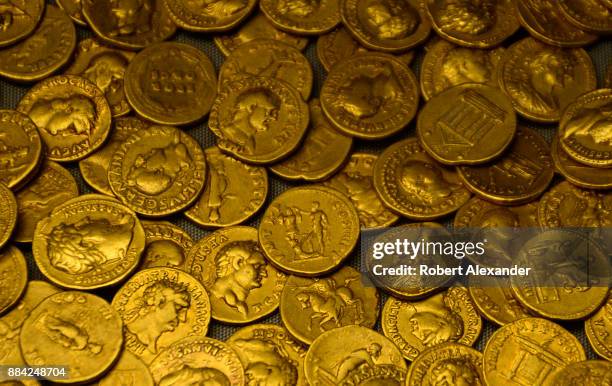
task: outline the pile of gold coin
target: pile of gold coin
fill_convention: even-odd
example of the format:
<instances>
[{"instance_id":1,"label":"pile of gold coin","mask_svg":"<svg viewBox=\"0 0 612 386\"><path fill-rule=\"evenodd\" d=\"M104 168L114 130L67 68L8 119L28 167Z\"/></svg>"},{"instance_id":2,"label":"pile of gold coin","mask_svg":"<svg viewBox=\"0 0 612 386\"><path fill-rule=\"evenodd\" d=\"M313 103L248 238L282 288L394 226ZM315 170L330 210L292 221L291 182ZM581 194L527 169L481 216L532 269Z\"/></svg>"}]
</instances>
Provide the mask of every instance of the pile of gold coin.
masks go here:
<instances>
[{"instance_id":1,"label":"pile of gold coin","mask_svg":"<svg viewBox=\"0 0 612 386\"><path fill-rule=\"evenodd\" d=\"M610 0L87 0L0 0L0 233L0 385L77 384L120 385L268 385L472 385L612 385L612 303L608 282L595 287L528 289L512 281L493 288L452 283L453 277L442 277L435 285L406 291L388 281L367 283L358 267L360 230L390 227L397 223L413 228L570 227L612 227L612 65L592 62L588 45L611 51L612 4ZM43 375L47 380L9 376L15 368L64 367L66 376ZM17 104L9 105L9 93L17 89L22 95Z\"/></svg>"}]
</instances>

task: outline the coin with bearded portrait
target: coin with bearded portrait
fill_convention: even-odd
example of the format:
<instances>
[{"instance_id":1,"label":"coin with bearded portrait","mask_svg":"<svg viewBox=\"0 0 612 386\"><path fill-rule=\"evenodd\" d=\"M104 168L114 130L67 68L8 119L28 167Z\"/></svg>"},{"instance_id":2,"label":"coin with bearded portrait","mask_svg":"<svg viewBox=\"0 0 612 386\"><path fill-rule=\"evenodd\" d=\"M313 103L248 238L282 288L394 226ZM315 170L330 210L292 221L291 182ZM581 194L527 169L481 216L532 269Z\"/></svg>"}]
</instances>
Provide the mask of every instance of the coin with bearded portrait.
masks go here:
<instances>
[{"instance_id":1,"label":"coin with bearded portrait","mask_svg":"<svg viewBox=\"0 0 612 386\"><path fill-rule=\"evenodd\" d=\"M12 45L26 37L32 33L38 25L43 15L45 8L45 0L31 0L19 2L9 1L4 0L0 4L0 47Z\"/></svg>"},{"instance_id":2,"label":"coin with bearded portrait","mask_svg":"<svg viewBox=\"0 0 612 386\"><path fill-rule=\"evenodd\" d=\"M275 27L288 32L301 35L318 35L328 32L337 26L341 22L340 11L340 6L341 0L260 0L260 8L263 13L272 23Z\"/></svg>"},{"instance_id":3,"label":"coin with bearded portrait","mask_svg":"<svg viewBox=\"0 0 612 386\"><path fill-rule=\"evenodd\" d=\"M460 344L448 342L425 350L414 360L409 368L406 382L406 386L437 385L440 381L444 382L448 379L452 380L457 379L465 385L479 386L484 384L484 379L482 367L482 353L472 348Z\"/></svg>"},{"instance_id":4,"label":"coin with bearded portrait","mask_svg":"<svg viewBox=\"0 0 612 386\"><path fill-rule=\"evenodd\" d=\"M200 32L219 32L226 31L235 27L251 14L257 4L257 0L164 0L163 2L173 22L181 28L189 31Z\"/></svg>"}]
</instances>

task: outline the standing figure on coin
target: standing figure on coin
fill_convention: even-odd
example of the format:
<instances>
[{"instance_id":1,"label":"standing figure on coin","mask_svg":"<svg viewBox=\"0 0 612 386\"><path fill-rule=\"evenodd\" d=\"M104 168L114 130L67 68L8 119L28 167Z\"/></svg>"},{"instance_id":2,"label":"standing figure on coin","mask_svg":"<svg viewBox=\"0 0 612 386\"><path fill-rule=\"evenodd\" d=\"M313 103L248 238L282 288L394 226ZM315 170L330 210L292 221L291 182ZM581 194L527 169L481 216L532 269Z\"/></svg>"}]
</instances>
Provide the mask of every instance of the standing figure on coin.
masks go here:
<instances>
[{"instance_id":1,"label":"standing figure on coin","mask_svg":"<svg viewBox=\"0 0 612 386\"><path fill-rule=\"evenodd\" d=\"M209 219L213 222L217 222L221 217L219 212L224 200L232 197L226 191L229 184L229 180L226 174L224 164L220 154L212 154L207 157L207 161L209 162L209 179L210 177L208 206L209 210Z\"/></svg>"},{"instance_id":2,"label":"standing figure on coin","mask_svg":"<svg viewBox=\"0 0 612 386\"><path fill-rule=\"evenodd\" d=\"M153 0L110 0L112 14L115 18L115 28L110 34L110 36L131 35L135 33L141 33L149 31L153 9Z\"/></svg>"}]
</instances>

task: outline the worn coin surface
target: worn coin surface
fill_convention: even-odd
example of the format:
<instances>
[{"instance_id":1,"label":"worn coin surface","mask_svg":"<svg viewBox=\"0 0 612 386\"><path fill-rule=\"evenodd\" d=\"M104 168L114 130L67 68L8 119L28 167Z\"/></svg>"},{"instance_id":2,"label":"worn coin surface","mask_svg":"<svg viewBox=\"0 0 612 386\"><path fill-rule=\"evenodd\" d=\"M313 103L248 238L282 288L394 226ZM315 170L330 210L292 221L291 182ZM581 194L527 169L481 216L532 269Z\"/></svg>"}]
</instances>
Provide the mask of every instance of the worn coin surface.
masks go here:
<instances>
[{"instance_id":1,"label":"worn coin surface","mask_svg":"<svg viewBox=\"0 0 612 386\"><path fill-rule=\"evenodd\" d=\"M286 276L267 262L258 240L257 228L237 226L217 230L201 239L189 250L184 269L201 282L211 294L212 317L216 320L227 323L245 324L261 318L275 311L278 307Z\"/></svg>"},{"instance_id":2,"label":"worn coin surface","mask_svg":"<svg viewBox=\"0 0 612 386\"><path fill-rule=\"evenodd\" d=\"M419 357L415 359L409 369L406 382L406 386L434 386L449 379L458 379L465 385L479 386L484 384L484 376L482 370L482 353L472 348L456 343L445 343L438 346L433 347L423 351Z\"/></svg>"},{"instance_id":3,"label":"worn coin surface","mask_svg":"<svg viewBox=\"0 0 612 386\"><path fill-rule=\"evenodd\" d=\"M559 6L564 15L569 21L580 29L595 33L600 33L604 34L612 32L612 4L608 5L601 1L585 0L560 0Z\"/></svg>"},{"instance_id":4,"label":"worn coin surface","mask_svg":"<svg viewBox=\"0 0 612 386\"><path fill-rule=\"evenodd\" d=\"M303 276L317 276L331 271L340 265L356 246L359 236L359 218L356 210L348 198L334 189L321 186L305 186L288 189L275 198L265 211L259 227L259 240L265 254L273 265L284 271Z\"/></svg>"},{"instance_id":5,"label":"worn coin surface","mask_svg":"<svg viewBox=\"0 0 612 386\"><path fill-rule=\"evenodd\" d=\"M409 138L398 142L385 149L376 162L374 169L374 186L384 204L398 214L414 220L430 220L442 217L455 211L469 200L471 193L460 184L457 174L454 170L438 165L422 148L417 138Z\"/></svg>"},{"instance_id":6,"label":"worn coin surface","mask_svg":"<svg viewBox=\"0 0 612 386\"><path fill-rule=\"evenodd\" d=\"M90 385L93 386L115 386L122 385L154 386L153 378L152 377L147 366L137 357L128 351L124 350L113 367L101 378Z\"/></svg>"},{"instance_id":7,"label":"worn coin surface","mask_svg":"<svg viewBox=\"0 0 612 386\"><path fill-rule=\"evenodd\" d=\"M166 267L146 269L138 272L129 279L117 292L112 301L112 306L120 315L124 324L125 349L131 352L149 366L155 357L176 342L183 338L205 336L208 330L211 312L210 301L205 288L196 278L180 270ZM154 378L156 372L150 367Z\"/></svg>"},{"instance_id":8,"label":"worn coin surface","mask_svg":"<svg viewBox=\"0 0 612 386\"><path fill-rule=\"evenodd\" d=\"M318 35L328 32L337 26L341 22L340 11L341 0L328 0L320 1L298 0L260 0L260 8L263 13L272 23L275 27L288 32L303 35Z\"/></svg>"},{"instance_id":9,"label":"worn coin surface","mask_svg":"<svg viewBox=\"0 0 612 386\"><path fill-rule=\"evenodd\" d=\"M573 159L559 144L558 138L554 136L551 147L552 157L556 170L571 183L580 187L588 189L608 189L612 188L612 168L604 168L588 166Z\"/></svg>"},{"instance_id":10,"label":"worn coin surface","mask_svg":"<svg viewBox=\"0 0 612 386\"><path fill-rule=\"evenodd\" d=\"M519 319L532 316L533 312L522 306L510 288L510 280L505 277L488 277L483 280L479 280L480 276L470 276L468 288L469 292L474 304L480 313L487 319L499 325L504 325ZM485 282L480 285L481 281Z\"/></svg>"},{"instance_id":11,"label":"worn coin surface","mask_svg":"<svg viewBox=\"0 0 612 386\"><path fill-rule=\"evenodd\" d=\"M169 222L163 221L142 221L142 225L145 233L145 249L142 256L141 268L170 267L180 269L184 269L185 262L187 253L193 245L193 241L189 234L181 228Z\"/></svg>"},{"instance_id":12,"label":"worn coin surface","mask_svg":"<svg viewBox=\"0 0 612 386\"><path fill-rule=\"evenodd\" d=\"M506 50L498 67L498 80L500 87L512 100L515 110L524 117L539 122L555 122L560 120L564 108L582 94L595 89L597 84L593 62L585 50L580 48L572 49L564 49L550 46L531 38L526 38L513 44Z\"/></svg>"},{"instance_id":13,"label":"worn coin surface","mask_svg":"<svg viewBox=\"0 0 612 386\"><path fill-rule=\"evenodd\" d=\"M580 384L578 385L589 386L612 385L612 363L601 360L589 360L582 362L571 363L556 372L551 378L550 382L545 385L566 386Z\"/></svg>"},{"instance_id":14,"label":"worn coin surface","mask_svg":"<svg viewBox=\"0 0 612 386\"><path fill-rule=\"evenodd\" d=\"M328 75L321 89L321 105L325 114L336 128L345 133L359 138L372 140L384 138L394 134L405 128L414 117L417 111L419 96L417 80L412 71L398 59L392 55L380 53L365 53L351 58L342 62L333 68Z\"/></svg>"},{"instance_id":15,"label":"worn coin surface","mask_svg":"<svg viewBox=\"0 0 612 386\"><path fill-rule=\"evenodd\" d=\"M52 379L58 383L71 383L88 381L100 376L113 365L120 354L123 342L121 317L104 299L88 293L77 291L58 292L48 297L33 309L21 328L20 339L21 352L28 366L60 363L67 368L68 378Z\"/></svg>"},{"instance_id":16,"label":"worn coin surface","mask_svg":"<svg viewBox=\"0 0 612 386\"><path fill-rule=\"evenodd\" d=\"M273 78L259 77L250 77L233 80L223 88L213 106L209 119L209 127L217 137L217 147L248 163L263 164L272 163L286 157L298 147L306 131L309 121L309 114L308 107L297 90L284 82Z\"/></svg>"},{"instance_id":17,"label":"worn coin surface","mask_svg":"<svg viewBox=\"0 0 612 386\"><path fill-rule=\"evenodd\" d=\"M21 297L26 289L28 273L28 268L25 258L19 249L11 245L7 245L0 249L0 277L2 284L0 291L0 314L2 314L14 305Z\"/></svg>"},{"instance_id":18,"label":"worn coin surface","mask_svg":"<svg viewBox=\"0 0 612 386\"><path fill-rule=\"evenodd\" d=\"M32 0L20 2L9 1L2 1L2 17L0 20L0 47L8 46L14 44L31 34L35 29L39 23L43 15L45 8L45 0Z\"/></svg>"},{"instance_id":19,"label":"worn coin surface","mask_svg":"<svg viewBox=\"0 0 612 386\"><path fill-rule=\"evenodd\" d=\"M379 296L376 288L370 284L364 283L361 274L351 266L345 266L331 275L314 278L305 278L291 275L288 279L282 292L280 307L280 313L283 323L292 336L306 344L310 344L323 333L346 325L359 325L369 328L373 328L378 318L380 311Z\"/></svg>"},{"instance_id":20,"label":"worn coin surface","mask_svg":"<svg viewBox=\"0 0 612 386\"><path fill-rule=\"evenodd\" d=\"M5 185L9 188L16 188L20 187L32 177L40 164L41 156L43 151L42 142L36 126L28 116L22 113L12 110L0 110L0 183Z\"/></svg>"},{"instance_id":21,"label":"worn coin surface","mask_svg":"<svg viewBox=\"0 0 612 386\"><path fill-rule=\"evenodd\" d=\"M612 336L610 332L612 329L612 297L609 296L606 303L594 314L592 316L585 320L584 327L587 338L593 349L598 355L612 362Z\"/></svg>"},{"instance_id":22,"label":"worn coin surface","mask_svg":"<svg viewBox=\"0 0 612 386\"><path fill-rule=\"evenodd\" d=\"M86 26L87 22L82 12L82 0L55 0L56 4L76 23L79 25Z\"/></svg>"},{"instance_id":23,"label":"worn coin surface","mask_svg":"<svg viewBox=\"0 0 612 386\"><path fill-rule=\"evenodd\" d=\"M170 126L152 126L133 134L118 147L113 154L108 171L108 179L110 187L117 197L135 212L152 217L164 216L183 210L194 202L199 196L205 184L206 166L204 154L198 142L185 132Z\"/></svg>"},{"instance_id":24,"label":"worn coin surface","mask_svg":"<svg viewBox=\"0 0 612 386\"><path fill-rule=\"evenodd\" d=\"M67 162L79 160L90 154L103 145L109 134L111 123L111 114L109 106L104 94L97 86L86 79L75 75L60 75L43 80L31 88L19 102L17 110L28 115L38 128L41 137L46 146L46 154L48 159L59 162Z\"/></svg>"},{"instance_id":25,"label":"worn coin surface","mask_svg":"<svg viewBox=\"0 0 612 386\"><path fill-rule=\"evenodd\" d=\"M8 242L16 227L18 215L18 208L16 199L13 193L4 185L0 183L0 248Z\"/></svg>"},{"instance_id":26,"label":"worn coin surface","mask_svg":"<svg viewBox=\"0 0 612 386\"><path fill-rule=\"evenodd\" d=\"M62 10L55 6L48 5L43 18L34 33L18 43L0 51L0 76L19 82L32 82L40 80L56 72L70 60L76 45L76 30L72 21Z\"/></svg>"},{"instance_id":27,"label":"worn coin surface","mask_svg":"<svg viewBox=\"0 0 612 386\"><path fill-rule=\"evenodd\" d=\"M223 227L240 224L253 216L265 203L268 193L268 176L265 168L244 163L223 153L216 146L204 149L208 171L205 188L195 204L185 211L185 215L191 220L203 227Z\"/></svg>"},{"instance_id":28,"label":"worn coin surface","mask_svg":"<svg viewBox=\"0 0 612 386\"><path fill-rule=\"evenodd\" d=\"M233 28L240 24L253 10L257 4L257 0L221 0L203 1L181 0L164 0L163 2L173 22L178 26L185 30L199 32L219 32L228 30Z\"/></svg>"}]
</instances>

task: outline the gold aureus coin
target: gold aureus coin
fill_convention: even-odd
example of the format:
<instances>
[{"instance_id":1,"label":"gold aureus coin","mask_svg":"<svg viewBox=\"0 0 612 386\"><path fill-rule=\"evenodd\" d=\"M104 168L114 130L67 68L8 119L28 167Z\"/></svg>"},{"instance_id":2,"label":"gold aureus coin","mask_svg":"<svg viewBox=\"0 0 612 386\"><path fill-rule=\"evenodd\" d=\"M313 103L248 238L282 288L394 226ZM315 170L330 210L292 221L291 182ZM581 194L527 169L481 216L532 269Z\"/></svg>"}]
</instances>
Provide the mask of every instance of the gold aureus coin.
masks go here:
<instances>
[{"instance_id":1,"label":"gold aureus coin","mask_svg":"<svg viewBox=\"0 0 612 386\"><path fill-rule=\"evenodd\" d=\"M497 87L497 68L505 49L501 47L490 49L471 49L455 45L442 39L437 39L426 46L426 52L421 66L420 77L420 85L423 96L426 100L454 86L465 83L482 83Z\"/></svg>"},{"instance_id":2,"label":"gold aureus coin","mask_svg":"<svg viewBox=\"0 0 612 386\"><path fill-rule=\"evenodd\" d=\"M479 280L480 276L470 276L468 288L471 297L474 304L482 316L494 323L502 326L519 319L532 316L534 314L520 303L510 288L510 280L506 277L488 277L483 280ZM481 281L485 283L478 283Z\"/></svg>"},{"instance_id":3,"label":"gold aureus coin","mask_svg":"<svg viewBox=\"0 0 612 386\"><path fill-rule=\"evenodd\" d=\"M384 1L378 0L373 1L359 0L342 0L341 9L342 22L352 35L365 47L373 50L391 52L398 52L407 50L420 44L427 39L431 30L431 24L421 0L388 0Z\"/></svg>"},{"instance_id":4,"label":"gold aureus coin","mask_svg":"<svg viewBox=\"0 0 612 386\"><path fill-rule=\"evenodd\" d=\"M82 0L55 0L55 3L77 24L83 26L87 26L87 22L82 12Z\"/></svg>"},{"instance_id":5,"label":"gold aureus coin","mask_svg":"<svg viewBox=\"0 0 612 386\"><path fill-rule=\"evenodd\" d=\"M516 111L525 118L539 122L556 122L560 120L564 108L582 94L595 89L597 83L594 66L588 54L582 49L564 49L549 46L532 38L525 38L507 48L498 67L498 80L500 87L511 99Z\"/></svg>"},{"instance_id":6,"label":"gold aureus coin","mask_svg":"<svg viewBox=\"0 0 612 386\"><path fill-rule=\"evenodd\" d=\"M137 357L128 351L123 351L116 363L102 378L91 384L91 386L112 386L123 385L154 386L153 378L152 377L147 366Z\"/></svg>"},{"instance_id":7,"label":"gold aureus coin","mask_svg":"<svg viewBox=\"0 0 612 386\"><path fill-rule=\"evenodd\" d=\"M279 30L274 27L267 17L260 13L257 13L245 23L237 30L231 34L218 36L214 36L214 42L224 55L228 56L239 46L250 41L257 39L271 39L281 41L301 50L305 49L308 43L308 39L304 37L295 36Z\"/></svg>"},{"instance_id":8,"label":"gold aureus coin","mask_svg":"<svg viewBox=\"0 0 612 386\"><path fill-rule=\"evenodd\" d=\"M183 210L194 202L200 194L205 185L206 166L204 154L198 142L189 135L174 127L168 126L152 126L133 134L116 149L111 159L108 171L108 179L111 189L120 200L137 213L153 217L165 216Z\"/></svg>"},{"instance_id":9,"label":"gold aureus coin","mask_svg":"<svg viewBox=\"0 0 612 386\"><path fill-rule=\"evenodd\" d=\"M0 20L0 47L8 46L16 43L31 34L35 29L41 20L45 7L45 0L31 0L19 2L9 1L2 2L2 17Z\"/></svg>"},{"instance_id":10,"label":"gold aureus coin","mask_svg":"<svg viewBox=\"0 0 612 386\"><path fill-rule=\"evenodd\" d=\"M146 269L138 272L129 279L117 292L112 301L112 305L122 317L124 326L125 349L134 354L146 364L150 364L156 356L174 343L186 337L205 336L208 330L211 312L209 297L203 285L191 275L177 269L164 267ZM150 366L151 373L156 377L154 367Z\"/></svg>"},{"instance_id":11,"label":"gold aureus coin","mask_svg":"<svg viewBox=\"0 0 612 386\"><path fill-rule=\"evenodd\" d=\"M143 221L142 224L145 234L145 249L142 258L141 268L169 267L183 270L187 253L193 245L193 241L189 234L181 228L169 222L163 221Z\"/></svg>"},{"instance_id":12,"label":"gold aureus coin","mask_svg":"<svg viewBox=\"0 0 612 386\"><path fill-rule=\"evenodd\" d=\"M140 116L156 123L168 125L184 125L191 124L200 120L209 112L216 95L217 80L214 66L205 53L190 45L172 42L166 42L153 45L138 53L129 64L125 74L125 94L129 103Z\"/></svg>"},{"instance_id":13,"label":"gold aureus coin","mask_svg":"<svg viewBox=\"0 0 612 386\"><path fill-rule=\"evenodd\" d=\"M218 147L211 147L204 150L208 171L205 188L195 204L185 211L186 217L203 227L223 227L237 225L247 220L260 210L266 200L269 188L267 171L264 167L249 165L221 152Z\"/></svg>"},{"instance_id":14,"label":"gold aureus coin","mask_svg":"<svg viewBox=\"0 0 612 386\"><path fill-rule=\"evenodd\" d=\"M447 377L456 377L462 381L465 385L480 386L484 385L484 377L482 369L482 354L478 351L460 344L452 343L446 343L430 348L422 352L413 362L409 369L406 382L406 386L433 386L438 385L440 381L446 382Z\"/></svg>"},{"instance_id":15,"label":"gold aureus coin","mask_svg":"<svg viewBox=\"0 0 612 386\"><path fill-rule=\"evenodd\" d=\"M571 183L577 186L588 189L612 189L612 168L603 168L588 166L575 160L559 145L559 141L557 135L553 139L551 147L552 157L556 170Z\"/></svg>"},{"instance_id":16,"label":"gold aureus coin","mask_svg":"<svg viewBox=\"0 0 612 386\"><path fill-rule=\"evenodd\" d=\"M40 164L42 151L42 142L36 126L28 116L13 110L0 110L0 149L1 153L0 172L0 184L3 184L9 188L19 188L31 178L36 172Z\"/></svg>"},{"instance_id":17,"label":"gold aureus coin","mask_svg":"<svg viewBox=\"0 0 612 386\"><path fill-rule=\"evenodd\" d=\"M78 289L93 289L113 285L122 281L136 268L145 245L144 231L135 213L113 199L92 195L84 195L71 200L55 208L49 216L37 223L32 248L34 258L39 269L49 280L62 287Z\"/></svg>"},{"instance_id":18,"label":"gold aureus coin","mask_svg":"<svg viewBox=\"0 0 612 386\"><path fill-rule=\"evenodd\" d=\"M13 193L4 185L0 183L0 248L8 242L16 227L18 215L18 208L16 199Z\"/></svg>"},{"instance_id":19,"label":"gold aureus coin","mask_svg":"<svg viewBox=\"0 0 612 386\"><path fill-rule=\"evenodd\" d=\"M584 349L576 337L568 331L555 323L539 318L523 318L497 329L489 339L484 350L483 365L485 384L500 386L515 386L519 380L526 385L541 385L550 380L555 371L562 368L567 364L587 360Z\"/></svg>"},{"instance_id":20,"label":"gold aureus coin","mask_svg":"<svg viewBox=\"0 0 612 386\"><path fill-rule=\"evenodd\" d=\"M542 136L534 130L519 126L514 141L506 152L499 158L490 164L470 166L461 166L457 168L459 176L466 187L483 199L502 205L517 205L531 201L543 193L550 183L554 175L554 169L550 151L550 146Z\"/></svg>"},{"instance_id":21,"label":"gold aureus coin","mask_svg":"<svg viewBox=\"0 0 612 386\"><path fill-rule=\"evenodd\" d=\"M471 197L469 191L462 186L455 171L439 165L423 150L417 138L410 138L398 142L385 149L378 159L374 168L374 186L384 204L395 212L411 219L418 220L432 220L449 214L460 208Z\"/></svg>"},{"instance_id":22,"label":"gold aureus coin","mask_svg":"<svg viewBox=\"0 0 612 386\"><path fill-rule=\"evenodd\" d=\"M79 170L85 182L94 189L99 192L111 196L115 196L109 184L108 177L108 170L114 153L131 135L147 129L150 125L146 122L138 118L132 117L121 117L113 120L113 127L109 139L102 148L85 158L79 161Z\"/></svg>"},{"instance_id":23,"label":"gold aureus coin","mask_svg":"<svg viewBox=\"0 0 612 386\"><path fill-rule=\"evenodd\" d=\"M382 313L381 326L385 335L399 347L404 357L409 360L415 360L424 350L448 342L453 342L469 346L473 345L480 335L482 328L482 320L475 307L466 288L452 287L447 290L420 301L403 301L390 296L385 304Z\"/></svg>"},{"instance_id":24,"label":"gold aureus coin","mask_svg":"<svg viewBox=\"0 0 612 386\"><path fill-rule=\"evenodd\" d=\"M226 323L245 324L261 318L275 311L278 307L282 291L287 277L267 262L258 241L257 228L239 226L220 229L201 239L189 250L184 269L201 282L210 293L213 319Z\"/></svg>"},{"instance_id":25,"label":"gold aureus coin","mask_svg":"<svg viewBox=\"0 0 612 386\"><path fill-rule=\"evenodd\" d=\"M3 289L0 295L0 315L11 308L20 298L26 289L28 273L28 268L25 258L19 249L11 245L7 245L0 250L0 272L2 272L2 281Z\"/></svg>"},{"instance_id":26,"label":"gold aureus coin","mask_svg":"<svg viewBox=\"0 0 612 386\"><path fill-rule=\"evenodd\" d=\"M391 55L380 53L368 53L355 56L336 65L329 73L321 89L321 107L334 126L344 133L363 139L373 140L387 137L403 130L414 117L417 111L419 96L417 80L413 72L397 58Z\"/></svg>"},{"instance_id":27,"label":"gold aureus coin","mask_svg":"<svg viewBox=\"0 0 612 386\"><path fill-rule=\"evenodd\" d=\"M267 324L255 324L241 329L236 332L226 341L238 355L244 368L247 381L254 385L290 385L303 386L307 384L304 373L304 359L306 352L304 346L294 340L285 328L277 325Z\"/></svg>"},{"instance_id":28,"label":"gold aureus coin","mask_svg":"<svg viewBox=\"0 0 612 386\"><path fill-rule=\"evenodd\" d=\"M72 21L60 8L48 4L43 19L33 34L16 44L0 51L0 76L19 82L33 82L43 79L56 72L70 60L76 46L76 30Z\"/></svg>"},{"instance_id":29,"label":"gold aureus coin","mask_svg":"<svg viewBox=\"0 0 612 386\"><path fill-rule=\"evenodd\" d=\"M283 178L290 180L321 181L332 175L343 165L347 158L353 143L352 137L346 135L336 130L325 116L322 111L319 99L314 98L309 102L310 126L300 148L293 154L284 160L269 167L270 171Z\"/></svg>"},{"instance_id":30,"label":"gold aureus coin","mask_svg":"<svg viewBox=\"0 0 612 386\"><path fill-rule=\"evenodd\" d=\"M310 1L306 0L260 0L260 8L263 13L271 22L275 27L288 32L303 35L319 35L331 31L341 22L340 9L341 0Z\"/></svg>"},{"instance_id":31,"label":"gold aureus coin","mask_svg":"<svg viewBox=\"0 0 612 386\"><path fill-rule=\"evenodd\" d=\"M582 189L571 184L565 181L553 186L553 187L543 195L539 203L538 210L538 220L541 226L546 227L583 227L606 228L612 226L612 192L606 191L600 192L592 190Z\"/></svg>"},{"instance_id":32,"label":"gold aureus coin","mask_svg":"<svg viewBox=\"0 0 612 386\"><path fill-rule=\"evenodd\" d=\"M567 106L563 113L559 126L559 143L571 158L583 164L594 167L607 168L612 167L612 127L609 122L609 116L612 112L612 89L600 89L581 96Z\"/></svg>"},{"instance_id":33,"label":"gold aureus coin","mask_svg":"<svg viewBox=\"0 0 612 386\"><path fill-rule=\"evenodd\" d=\"M305 372L307 380L311 385L353 385L358 384L365 385L369 384L373 385L400 386L404 385L407 368L406 364L398 348L387 338L373 330L360 326L353 326L342 327L323 333L313 342L306 355L305 362Z\"/></svg>"},{"instance_id":34,"label":"gold aureus coin","mask_svg":"<svg viewBox=\"0 0 612 386\"><path fill-rule=\"evenodd\" d=\"M313 72L309 61L298 49L281 41L268 39L257 39L241 45L234 50L222 64L219 74L219 89L222 90L225 85L233 80L254 76L271 77L285 82L292 86L307 100L311 92L313 80Z\"/></svg>"},{"instance_id":35,"label":"gold aureus coin","mask_svg":"<svg viewBox=\"0 0 612 386\"><path fill-rule=\"evenodd\" d=\"M349 266L344 266L332 275L315 278L305 278L291 275L288 279L282 292L280 307L280 313L283 323L292 336L306 344L310 344L323 333L343 326L358 325L369 328L373 328L378 318L380 311L380 302L377 289L372 284L364 283L361 273Z\"/></svg>"},{"instance_id":36,"label":"gold aureus coin","mask_svg":"<svg viewBox=\"0 0 612 386\"><path fill-rule=\"evenodd\" d=\"M552 376L550 382L545 386L569 386L573 385L592 386L612 385L612 363L601 360L589 360L582 362L572 363L559 370Z\"/></svg>"},{"instance_id":37,"label":"gold aureus coin","mask_svg":"<svg viewBox=\"0 0 612 386\"><path fill-rule=\"evenodd\" d=\"M13 236L14 240L18 242L32 242L36 226L39 221L47 217L55 207L77 197L79 193L78 185L71 173L56 163L51 161L44 161L40 171L33 181L17 192L16 196L18 211L18 218L17 227Z\"/></svg>"},{"instance_id":38,"label":"gold aureus coin","mask_svg":"<svg viewBox=\"0 0 612 386\"><path fill-rule=\"evenodd\" d=\"M585 321L584 326L585 332L589 342L594 351L600 356L612 362L612 336L610 332L612 329L612 297L609 296L606 303L598 311Z\"/></svg>"},{"instance_id":39,"label":"gold aureus coin","mask_svg":"<svg viewBox=\"0 0 612 386\"><path fill-rule=\"evenodd\" d=\"M297 148L308 127L309 119L308 107L297 90L286 83L273 78L257 77L248 77L231 81L222 89L212 108L209 120L209 127L217 137L217 147L248 163L263 164L272 163L286 157Z\"/></svg>"},{"instance_id":40,"label":"gold aureus coin","mask_svg":"<svg viewBox=\"0 0 612 386\"><path fill-rule=\"evenodd\" d=\"M94 84L82 77L71 75L62 75L46 79L33 86L20 101L17 110L28 115L38 128L41 137L46 146L46 154L48 159L59 162L67 162L79 160L90 154L103 145L110 131L111 115L109 106L103 92Z\"/></svg>"},{"instance_id":41,"label":"gold aureus coin","mask_svg":"<svg viewBox=\"0 0 612 386\"><path fill-rule=\"evenodd\" d=\"M194 336L182 339L161 352L149 366L156 385L162 386L179 385L184 385L195 380L201 380L205 385L242 386L246 385L244 369L236 352L226 343L210 338Z\"/></svg>"},{"instance_id":42,"label":"gold aureus coin","mask_svg":"<svg viewBox=\"0 0 612 386\"><path fill-rule=\"evenodd\" d=\"M500 156L510 144L514 138L517 122L511 101L506 95L496 88L488 85L476 83L466 83L451 88L438 94L428 101L419 114L417 122L417 134L424 149L437 161L449 165L472 165L484 163Z\"/></svg>"},{"instance_id":43,"label":"gold aureus coin","mask_svg":"<svg viewBox=\"0 0 612 386\"><path fill-rule=\"evenodd\" d=\"M517 17L514 1L510 0L497 0L495 1L486 1L479 3L447 1L425 1L426 7L434 29L441 37L452 42L466 47L487 48L496 46L515 33L520 27Z\"/></svg>"},{"instance_id":44,"label":"gold aureus coin","mask_svg":"<svg viewBox=\"0 0 612 386\"><path fill-rule=\"evenodd\" d=\"M121 116L130 112L131 108L125 96L124 89L124 84L125 72L131 60L136 53L107 46L95 39L88 38L81 41L80 40L74 61L70 67L64 73L71 74L82 76L98 86L105 96L109 104L113 117Z\"/></svg>"},{"instance_id":45,"label":"gold aureus coin","mask_svg":"<svg viewBox=\"0 0 612 386\"><path fill-rule=\"evenodd\" d=\"M123 342L121 317L104 299L88 293L77 291L66 291L52 295L45 299L33 310L23 324L20 335L20 347L27 366L42 366L60 363L67 368L68 378L49 378L58 383L69 383L84 382L99 377L114 364L120 353Z\"/></svg>"},{"instance_id":46,"label":"gold aureus coin","mask_svg":"<svg viewBox=\"0 0 612 386\"><path fill-rule=\"evenodd\" d=\"M590 44L597 40L597 35L592 34L581 29L573 25L564 14L559 6L560 1L548 0L516 0L516 4L520 24L534 37L548 44L563 47L578 47Z\"/></svg>"},{"instance_id":47,"label":"gold aureus coin","mask_svg":"<svg viewBox=\"0 0 612 386\"><path fill-rule=\"evenodd\" d=\"M275 198L265 211L259 227L259 239L264 252L273 264L283 271L302 276L317 276L331 271L338 267L353 250L359 238L359 218L355 208L348 198L334 189L321 186L304 186L287 190Z\"/></svg>"},{"instance_id":48,"label":"gold aureus coin","mask_svg":"<svg viewBox=\"0 0 612 386\"><path fill-rule=\"evenodd\" d=\"M579 28L593 33L608 34L612 32L612 3L606 4L602 1L582 0L560 0L559 6L565 17L573 24Z\"/></svg>"},{"instance_id":49,"label":"gold aureus coin","mask_svg":"<svg viewBox=\"0 0 612 386\"><path fill-rule=\"evenodd\" d=\"M219 32L228 30L233 28L240 24L254 9L257 4L257 0L215 0L202 2L186 0L164 0L163 2L173 22L181 28L189 31L202 32Z\"/></svg>"},{"instance_id":50,"label":"gold aureus coin","mask_svg":"<svg viewBox=\"0 0 612 386\"><path fill-rule=\"evenodd\" d=\"M330 179L324 182L324 185L335 189L346 195L354 205L359 215L360 223L362 228L367 228L388 227L395 223L399 218L396 214L386 208L378 197L373 182L374 166L378 157L376 155L364 153L353 153L344 167Z\"/></svg>"},{"instance_id":51,"label":"gold aureus coin","mask_svg":"<svg viewBox=\"0 0 612 386\"><path fill-rule=\"evenodd\" d=\"M135 50L141 49L149 45L163 41L172 36L176 30L176 26L171 20L162 0L132 1L96 0L81 0L83 14L89 25L99 38L112 45L123 48Z\"/></svg>"}]
</instances>

